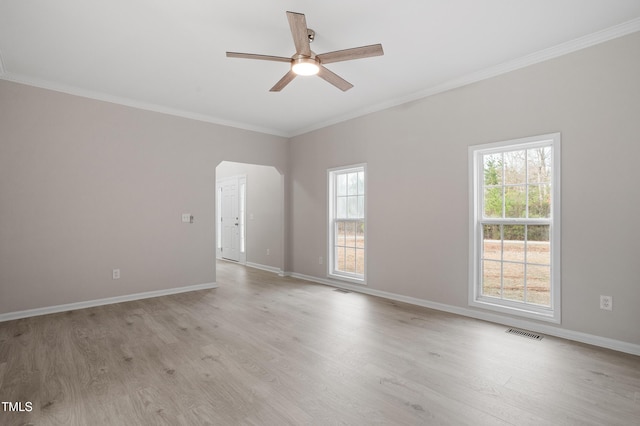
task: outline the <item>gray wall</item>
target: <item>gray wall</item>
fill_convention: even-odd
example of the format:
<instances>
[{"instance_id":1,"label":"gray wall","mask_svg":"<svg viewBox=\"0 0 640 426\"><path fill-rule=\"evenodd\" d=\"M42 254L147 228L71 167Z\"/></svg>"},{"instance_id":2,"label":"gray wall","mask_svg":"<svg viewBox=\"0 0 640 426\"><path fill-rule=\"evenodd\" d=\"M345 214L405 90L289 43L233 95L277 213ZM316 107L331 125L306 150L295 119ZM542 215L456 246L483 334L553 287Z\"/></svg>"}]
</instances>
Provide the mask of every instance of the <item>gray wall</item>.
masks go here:
<instances>
[{"instance_id":1,"label":"gray wall","mask_svg":"<svg viewBox=\"0 0 640 426\"><path fill-rule=\"evenodd\" d=\"M228 160L270 165L286 171L287 139L165 115L59 93L0 80L0 314L30 309L206 283L215 282L215 168L221 161ZM195 224L181 224L181 213L193 213ZM121 268L121 280L111 280L112 268Z\"/></svg>"},{"instance_id":2,"label":"gray wall","mask_svg":"<svg viewBox=\"0 0 640 426\"><path fill-rule=\"evenodd\" d=\"M247 182L246 207L247 211L246 224L246 262L283 270L283 188L282 175L273 167L224 161L216 168L216 179L241 175L246 175Z\"/></svg>"},{"instance_id":3,"label":"gray wall","mask_svg":"<svg viewBox=\"0 0 640 426\"><path fill-rule=\"evenodd\" d=\"M326 267L317 261L327 253L326 168L362 162L368 163L368 288L459 307L468 307L468 223L469 201L467 151L471 145L561 131L562 137L562 328L637 344L640 343L640 261L640 190L638 168L640 145L640 32L593 47L461 88L359 118L293 138L291 146L291 211L288 258L290 271L321 278L326 276ZM614 312L599 310L599 294L614 296Z\"/></svg>"}]
</instances>

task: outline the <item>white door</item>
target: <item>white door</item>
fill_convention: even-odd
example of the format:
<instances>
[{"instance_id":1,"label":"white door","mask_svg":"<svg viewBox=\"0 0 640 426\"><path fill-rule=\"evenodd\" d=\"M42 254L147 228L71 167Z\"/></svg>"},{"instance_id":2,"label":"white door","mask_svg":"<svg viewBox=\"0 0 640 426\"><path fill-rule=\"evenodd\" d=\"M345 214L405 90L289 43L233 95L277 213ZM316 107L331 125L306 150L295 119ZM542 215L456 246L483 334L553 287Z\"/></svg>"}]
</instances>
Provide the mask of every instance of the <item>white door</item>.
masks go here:
<instances>
[{"instance_id":1,"label":"white door","mask_svg":"<svg viewBox=\"0 0 640 426\"><path fill-rule=\"evenodd\" d=\"M230 178L224 180L221 185L221 214L222 248L222 257L229 260L240 261L240 235L239 178Z\"/></svg>"}]
</instances>

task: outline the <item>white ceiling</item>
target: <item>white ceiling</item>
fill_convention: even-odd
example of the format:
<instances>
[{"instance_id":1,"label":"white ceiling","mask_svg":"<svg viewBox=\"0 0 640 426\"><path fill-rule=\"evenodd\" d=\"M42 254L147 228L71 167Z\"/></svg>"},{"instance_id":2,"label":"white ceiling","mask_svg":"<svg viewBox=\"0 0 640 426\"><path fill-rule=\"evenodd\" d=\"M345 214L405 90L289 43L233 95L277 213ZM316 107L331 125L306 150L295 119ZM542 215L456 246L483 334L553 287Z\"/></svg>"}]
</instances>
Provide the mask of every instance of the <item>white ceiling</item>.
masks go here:
<instances>
[{"instance_id":1,"label":"white ceiling","mask_svg":"<svg viewBox=\"0 0 640 426\"><path fill-rule=\"evenodd\" d=\"M285 136L290 136L511 70L640 29L640 0L408 0L386 1L356 0L245 0L241 1L203 0L0 0L0 78L158 111ZM286 63L226 58L226 51L292 56L294 48L285 11L305 13L308 25L317 32L312 48L317 54L380 42L384 46L384 56L326 65L355 86L344 93L317 77L298 77L279 94L268 91L289 69Z\"/></svg>"}]
</instances>

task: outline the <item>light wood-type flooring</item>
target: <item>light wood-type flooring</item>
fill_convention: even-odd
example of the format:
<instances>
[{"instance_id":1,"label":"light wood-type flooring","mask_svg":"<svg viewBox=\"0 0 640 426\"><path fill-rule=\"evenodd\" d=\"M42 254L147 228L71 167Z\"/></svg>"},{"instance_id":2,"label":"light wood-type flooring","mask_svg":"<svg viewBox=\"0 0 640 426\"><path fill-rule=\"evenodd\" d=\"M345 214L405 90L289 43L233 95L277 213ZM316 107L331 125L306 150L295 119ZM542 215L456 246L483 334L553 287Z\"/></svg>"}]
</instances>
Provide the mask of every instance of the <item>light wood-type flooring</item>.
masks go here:
<instances>
[{"instance_id":1,"label":"light wood-type flooring","mask_svg":"<svg viewBox=\"0 0 640 426\"><path fill-rule=\"evenodd\" d=\"M375 425L565 425L640 425L640 357L584 345L546 336L541 342L505 333L507 327L356 293L343 294L327 287L225 262L218 262L218 288L0 323L0 401L32 403L32 412L0 412L0 425L289 425Z\"/></svg>"}]
</instances>

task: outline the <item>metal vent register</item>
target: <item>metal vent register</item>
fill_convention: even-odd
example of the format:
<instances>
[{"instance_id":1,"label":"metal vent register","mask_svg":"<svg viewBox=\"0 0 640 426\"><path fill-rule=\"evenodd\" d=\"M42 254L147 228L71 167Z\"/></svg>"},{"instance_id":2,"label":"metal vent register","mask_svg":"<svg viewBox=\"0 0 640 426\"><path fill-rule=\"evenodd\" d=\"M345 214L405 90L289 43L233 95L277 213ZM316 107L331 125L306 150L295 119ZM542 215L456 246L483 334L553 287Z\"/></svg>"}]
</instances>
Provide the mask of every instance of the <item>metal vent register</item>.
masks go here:
<instances>
[{"instance_id":1,"label":"metal vent register","mask_svg":"<svg viewBox=\"0 0 640 426\"><path fill-rule=\"evenodd\" d=\"M505 331L507 332L505 333L513 334L517 335L535 340L542 340L543 336L529 331L511 328Z\"/></svg>"},{"instance_id":2,"label":"metal vent register","mask_svg":"<svg viewBox=\"0 0 640 426\"><path fill-rule=\"evenodd\" d=\"M336 288L335 290L334 288L334 291L347 294L347 293L351 293L351 291L344 289L340 288Z\"/></svg>"}]
</instances>

